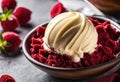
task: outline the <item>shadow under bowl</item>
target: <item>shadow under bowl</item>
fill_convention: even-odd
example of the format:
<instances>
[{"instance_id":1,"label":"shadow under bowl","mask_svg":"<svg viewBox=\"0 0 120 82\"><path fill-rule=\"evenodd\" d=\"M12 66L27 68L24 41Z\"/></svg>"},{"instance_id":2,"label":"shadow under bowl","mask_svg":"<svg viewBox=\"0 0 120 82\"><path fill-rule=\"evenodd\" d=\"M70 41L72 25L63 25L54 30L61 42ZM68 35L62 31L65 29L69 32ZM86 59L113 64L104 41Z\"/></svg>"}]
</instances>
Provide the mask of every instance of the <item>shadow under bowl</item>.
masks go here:
<instances>
[{"instance_id":1,"label":"shadow under bowl","mask_svg":"<svg viewBox=\"0 0 120 82\"><path fill-rule=\"evenodd\" d=\"M66 79L80 79L89 78L102 75L109 74L108 72L113 69L113 68L119 64L120 64L120 57L118 57L102 64L101 64L94 66L89 67L77 68L66 68L54 67L46 65L35 60L31 57L30 53L29 49L30 51L30 46L32 35L35 34L35 30L39 27L38 25L37 27L33 29L33 30L28 33L24 39L22 47L24 53L26 58L35 66L39 69L55 77ZM106 21L106 20L111 22L111 25L117 29L118 30L120 30L120 26L116 23L113 21L109 19L104 17L95 16L92 18L95 18L99 20L100 21ZM48 24L48 23L49 22L39 25L42 26L40 25L45 26Z\"/></svg>"}]
</instances>

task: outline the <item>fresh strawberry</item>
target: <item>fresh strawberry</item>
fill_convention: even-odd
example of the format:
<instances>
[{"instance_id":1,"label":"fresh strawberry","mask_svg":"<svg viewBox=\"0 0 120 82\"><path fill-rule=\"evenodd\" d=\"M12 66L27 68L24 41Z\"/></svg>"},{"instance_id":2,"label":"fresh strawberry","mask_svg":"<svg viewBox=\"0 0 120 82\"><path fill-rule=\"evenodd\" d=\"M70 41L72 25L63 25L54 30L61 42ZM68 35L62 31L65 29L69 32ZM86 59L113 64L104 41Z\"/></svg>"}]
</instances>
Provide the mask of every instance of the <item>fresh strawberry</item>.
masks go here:
<instances>
[{"instance_id":1,"label":"fresh strawberry","mask_svg":"<svg viewBox=\"0 0 120 82\"><path fill-rule=\"evenodd\" d=\"M16 29L19 25L19 23L16 17L12 15L12 10L8 10L6 8L0 16L1 25L3 29L3 30L8 31L12 31Z\"/></svg>"},{"instance_id":2,"label":"fresh strawberry","mask_svg":"<svg viewBox=\"0 0 120 82\"><path fill-rule=\"evenodd\" d=\"M59 2L57 2L52 8L50 12L51 17L53 18L59 14L64 13L62 12L67 12L67 8L66 10L63 5Z\"/></svg>"},{"instance_id":3,"label":"fresh strawberry","mask_svg":"<svg viewBox=\"0 0 120 82\"><path fill-rule=\"evenodd\" d=\"M4 32L0 37L0 52L3 53L7 51L12 51L17 49L21 43L21 40L19 35L13 32Z\"/></svg>"},{"instance_id":4,"label":"fresh strawberry","mask_svg":"<svg viewBox=\"0 0 120 82\"><path fill-rule=\"evenodd\" d=\"M14 10L17 4L16 0L2 0L1 4L2 6L3 11L6 7L9 11L10 9Z\"/></svg>"},{"instance_id":5,"label":"fresh strawberry","mask_svg":"<svg viewBox=\"0 0 120 82\"><path fill-rule=\"evenodd\" d=\"M31 18L31 13L32 13L29 9L22 7L18 7L14 13L14 17L15 15L18 20L21 26L22 25L23 25L27 23Z\"/></svg>"},{"instance_id":6,"label":"fresh strawberry","mask_svg":"<svg viewBox=\"0 0 120 82\"><path fill-rule=\"evenodd\" d=\"M14 78L12 76L5 74L6 75L2 75L0 79L0 82L16 82Z\"/></svg>"},{"instance_id":7,"label":"fresh strawberry","mask_svg":"<svg viewBox=\"0 0 120 82\"><path fill-rule=\"evenodd\" d=\"M6 31L12 31L16 29L19 25L19 23L17 19L15 18L17 17L12 16L12 18L1 22L1 24L2 28Z\"/></svg>"}]
</instances>

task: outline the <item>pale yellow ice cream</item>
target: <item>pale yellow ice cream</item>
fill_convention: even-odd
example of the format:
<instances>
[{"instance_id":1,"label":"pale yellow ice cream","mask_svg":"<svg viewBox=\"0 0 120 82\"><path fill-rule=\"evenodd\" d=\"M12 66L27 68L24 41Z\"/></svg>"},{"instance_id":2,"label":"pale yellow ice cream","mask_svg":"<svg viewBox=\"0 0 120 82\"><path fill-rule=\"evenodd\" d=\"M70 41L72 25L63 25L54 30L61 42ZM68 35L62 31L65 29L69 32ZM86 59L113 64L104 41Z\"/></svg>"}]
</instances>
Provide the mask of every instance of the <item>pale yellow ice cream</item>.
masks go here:
<instances>
[{"instance_id":1,"label":"pale yellow ice cream","mask_svg":"<svg viewBox=\"0 0 120 82\"><path fill-rule=\"evenodd\" d=\"M44 39L43 37L44 43L44 48L49 51L51 49L49 48L54 48L54 50L58 53L70 55L73 59L74 62L79 62L81 57L82 59L83 57L83 53L90 53L94 50L97 45L98 35L96 30L92 23L89 21L87 17L82 14L78 12L65 12L67 13L63 13L57 16L51 20L46 29Z\"/></svg>"}]
</instances>

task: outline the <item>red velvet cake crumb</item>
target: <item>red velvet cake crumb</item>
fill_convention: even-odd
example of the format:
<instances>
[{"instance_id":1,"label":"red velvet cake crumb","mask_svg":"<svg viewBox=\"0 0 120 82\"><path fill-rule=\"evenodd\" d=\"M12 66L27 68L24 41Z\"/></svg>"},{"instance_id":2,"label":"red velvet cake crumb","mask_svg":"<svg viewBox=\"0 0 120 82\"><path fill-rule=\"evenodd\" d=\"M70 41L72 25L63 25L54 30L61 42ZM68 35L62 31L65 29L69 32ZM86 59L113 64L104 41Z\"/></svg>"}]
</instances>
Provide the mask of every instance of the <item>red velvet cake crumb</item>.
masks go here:
<instances>
[{"instance_id":1,"label":"red velvet cake crumb","mask_svg":"<svg viewBox=\"0 0 120 82\"><path fill-rule=\"evenodd\" d=\"M72 58L70 56L66 55L61 55L54 52L54 50L49 51L51 52L46 51L43 47L43 39L42 39L44 35L45 29L46 28L42 26L38 26L40 27L36 30L36 32L31 39L31 45L30 43L31 47L30 50L32 58L33 58L38 61L42 63L47 65L56 67L71 68L78 68L91 66L103 63L109 61L117 56L116 55L116 54L120 55L120 42L119 38L120 36L120 32L118 32L115 28L114 29L111 25L109 21L101 22L100 23L97 19L89 18L89 19L94 25L98 33L98 41L97 43L98 45L93 53L89 54L88 53L84 53L84 57L80 59L82 60L81 61L77 63L73 62L72 63Z\"/></svg>"}]
</instances>

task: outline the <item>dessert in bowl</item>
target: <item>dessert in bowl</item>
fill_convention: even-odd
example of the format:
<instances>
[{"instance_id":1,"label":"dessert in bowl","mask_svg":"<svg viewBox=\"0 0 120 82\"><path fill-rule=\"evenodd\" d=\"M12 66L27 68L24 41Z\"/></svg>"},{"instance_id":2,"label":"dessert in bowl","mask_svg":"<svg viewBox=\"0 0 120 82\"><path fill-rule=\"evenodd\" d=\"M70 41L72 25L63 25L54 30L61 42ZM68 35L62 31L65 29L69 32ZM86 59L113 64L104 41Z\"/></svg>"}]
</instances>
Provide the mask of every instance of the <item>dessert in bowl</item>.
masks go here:
<instances>
[{"instance_id":1,"label":"dessert in bowl","mask_svg":"<svg viewBox=\"0 0 120 82\"><path fill-rule=\"evenodd\" d=\"M56 77L64 78L69 79L78 79L92 77L98 75L100 75L109 71L110 70L120 62L120 56L119 58L120 52L120 38L119 40L120 34L120 26L116 23L109 19L102 17L87 17L80 13L76 12L68 12L59 15L54 18L48 23L43 24L38 26L29 33L28 34L25 38L23 42L23 50L27 58L32 64L36 66L40 69Z\"/></svg>"}]
</instances>

